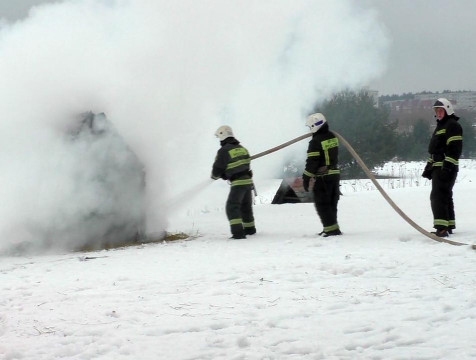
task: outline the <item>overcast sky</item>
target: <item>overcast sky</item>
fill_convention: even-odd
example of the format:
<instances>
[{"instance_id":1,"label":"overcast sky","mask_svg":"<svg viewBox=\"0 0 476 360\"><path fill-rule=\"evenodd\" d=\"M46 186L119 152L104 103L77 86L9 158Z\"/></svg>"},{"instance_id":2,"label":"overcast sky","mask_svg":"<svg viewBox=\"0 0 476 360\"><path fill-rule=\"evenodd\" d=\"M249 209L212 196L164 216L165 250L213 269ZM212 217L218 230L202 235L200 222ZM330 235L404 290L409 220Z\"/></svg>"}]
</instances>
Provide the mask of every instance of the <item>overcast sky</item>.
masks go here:
<instances>
[{"instance_id":1,"label":"overcast sky","mask_svg":"<svg viewBox=\"0 0 476 360\"><path fill-rule=\"evenodd\" d=\"M458 90L476 90L476 24L474 18L476 11L476 0L396 0L366 0L362 3L375 8L383 26L387 28L389 38L391 42L386 73L371 85L383 94L422 91L422 90L441 91L445 89Z\"/></svg>"},{"instance_id":2,"label":"overcast sky","mask_svg":"<svg viewBox=\"0 0 476 360\"><path fill-rule=\"evenodd\" d=\"M476 90L476 26L473 18L476 13L476 0L363 0L359 0L360 5L376 9L378 19L386 30L390 43L390 47L387 62L387 71L377 80L370 84L371 88L378 90L382 94L424 91L441 91L446 89L457 90ZM13 21L25 17L30 7L39 4L54 1L52 0L0 0L0 17Z\"/></svg>"}]
</instances>

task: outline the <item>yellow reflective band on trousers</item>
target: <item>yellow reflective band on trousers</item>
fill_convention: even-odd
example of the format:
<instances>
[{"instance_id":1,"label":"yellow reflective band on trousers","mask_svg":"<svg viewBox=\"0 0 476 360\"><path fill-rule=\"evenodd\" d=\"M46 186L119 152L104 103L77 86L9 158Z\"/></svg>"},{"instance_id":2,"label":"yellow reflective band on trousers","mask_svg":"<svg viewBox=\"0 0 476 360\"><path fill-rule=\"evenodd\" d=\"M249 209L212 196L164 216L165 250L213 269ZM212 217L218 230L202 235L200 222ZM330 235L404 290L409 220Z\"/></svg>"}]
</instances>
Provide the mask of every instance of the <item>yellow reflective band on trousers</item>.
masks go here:
<instances>
[{"instance_id":1,"label":"yellow reflective band on trousers","mask_svg":"<svg viewBox=\"0 0 476 360\"><path fill-rule=\"evenodd\" d=\"M228 164L226 170L229 170L238 167L238 166L250 164L250 159L248 158L249 159L244 159L233 162Z\"/></svg>"},{"instance_id":2,"label":"yellow reflective band on trousers","mask_svg":"<svg viewBox=\"0 0 476 360\"><path fill-rule=\"evenodd\" d=\"M441 167L443 164L443 162L435 162L431 165L434 167Z\"/></svg>"},{"instance_id":3,"label":"yellow reflective band on trousers","mask_svg":"<svg viewBox=\"0 0 476 360\"><path fill-rule=\"evenodd\" d=\"M248 228L255 227L255 222L250 222L248 223L243 223L243 226L244 228Z\"/></svg>"},{"instance_id":4,"label":"yellow reflective band on trousers","mask_svg":"<svg viewBox=\"0 0 476 360\"><path fill-rule=\"evenodd\" d=\"M308 159L310 157L316 157L320 156L320 152L310 152L308 153L307 154Z\"/></svg>"},{"instance_id":5,"label":"yellow reflective band on trousers","mask_svg":"<svg viewBox=\"0 0 476 360\"><path fill-rule=\"evenodd\" d=\"M463 140L462 136L453 136L449 138L448 139L446 143L447 146L450 142L455 141L461 141Z\"/></svg>"},{"instance_id":6,"label":"yellow reflective band on trousers","mask_svg":"<svg viewBox=\"0 0 476 360\"><path fill-rule=\"evenodd\" d=\"M446 134L444 133L446 133L446 129L443 129L438 131L434 134L436 135Z\"/></svg>"},{"instance_id":7,"label":"yellow reflective band on trousers","mask_svg":"<svg viewBox=\"0 0 476 360\"><path fill-rule=\"evenodd\" d=\"M453 158L446 156L445 159L445 161L447 161L455 165L459 165L459 164L458 160L456 160Z\"/></svg>"},{"instance_id":8,"label":"yellow reflective band on trousers","mask_svg":"<svg viewBox=\"0 0 476 360\"><path fill-rule=\"evenodd\" d=\"M328 232L336 230L339 230L339 225L337 224L336 224L329 226L323 228L324 232Z\"/></svg>"},{"instance_id":9,"label":"yellow reflective band on trousers","mask_svg":"<svg viewBox=\"0 0 476 360\"><path fill-rule=\"evenodd\" d=\"M242 224L242 219L240 218L236 218L238 219L232 219L229 221L230 225L238 225Z\"/></svg>"},{"instance_id":10,"label":"yellow reflective band on trousers","mask_svg":"<svg viewBox=\"0 0 476 360\"><path fill-rule=\"evenodd\" d=\"M437 226L441 226L448 227L449 223L449 221L441 219L434 219L434 225Z\"/></svg>"},{"instance_id":11,"label":"yellow reflective band on trousers","mask_svg":"<svg viewBox=\"0 0 476 360\"><path fill-rule=\"evenodd\" d=\"M241 180L235 180L231 182L231 186L238 186L247 185L251 185L253 184L252 179L243 179Z\"/></svg>"},{"instance_id":12,"label":"yellow reflective band on trousers","mask_svg":"<svg viewBox=\"0 0 476 360\"><path fill-rule=\"evenodd\" d=\"M451 226L455 226L455 220L449 220L448 224Z\"/></svg>"},{"instance_id":13,"label":"yellow reflective band on trousers","mask_svg":"<svg viewBox=\"0 0 476 360\"><path fill-rule=\"evenodd\" d=\"M304 170L303 174L308 176L311 177L315 177L316 175L307 171L308 170Z\"/></svg>"},{"instance_id":14,"label":"yellow reflective band on trousers","mask_svg":"<svg viewBox=\"0 0 476 360\"><path fill-rule=\"evenodd\" d=\"M228 151L229 154L232 159L238 157L242 156L246 156L249 155L247 150L245 148L239 147L240 148L235 148Z\"/></svg>"}]
</instances>

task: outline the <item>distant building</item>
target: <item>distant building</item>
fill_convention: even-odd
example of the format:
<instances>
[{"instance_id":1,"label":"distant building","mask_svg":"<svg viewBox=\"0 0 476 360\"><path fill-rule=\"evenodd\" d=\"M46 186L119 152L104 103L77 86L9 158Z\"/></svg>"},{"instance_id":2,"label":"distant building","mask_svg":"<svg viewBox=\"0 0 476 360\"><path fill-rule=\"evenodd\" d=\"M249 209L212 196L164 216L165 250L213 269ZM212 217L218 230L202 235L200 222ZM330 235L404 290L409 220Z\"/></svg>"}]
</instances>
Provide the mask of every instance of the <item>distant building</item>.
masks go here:
<instances>
[{"instance_id":1,"label":"distant building","mask_svg":"<svg viewBox=\"0 0 476 360\"><path fill-rule=\"evenodd\" d=\"M386 101L382 104L389 107L392 112L399 112L412 113L418 110L424 110L431 109L434 103L436 98L429 100L412 99L396 100ZM454 101L450 100L452 103Z\"/></svg>"},{"instance_id":2,"label":"distant building","mask_svg":"<svg viewBox=\"0 0 476 360\"><path fill-rule=\"evenodd\" d=\"M420 119L428 122L432 131L435 125L432 108L436 99L443 97L447 98L453 105L457 114L463 116L474 125L476 121L474 114L476 113L476 91L461 91L459 92L427 93L421 94L412 94L406 99L382 101L381 105L389 107L390 111L389 120L392 122L396 121L398 123L397 128L397 132L408 133L413 131L415 121Z\"/></svg>"},{"instance_id":3,"label":"distant building","mask_svg":"<svg viewBox=\"0 0 476 360\"><path fill-rule=\"evenodd\" d=\"M422 100L431 100L435 101L437 98L444 97L451 101L454 106L455 110L465 110L472 111L476 110L476 91L463 91L459 92L446 92L442 93L422 94L415 95L415 99Z\"/></svg>"},{"instance_id":4,"label":"distant building","mask_svg":"<svg viewBox=\"0 0 476 360\"><path fill-rule=\"evenodd\" d=\"M422 94L415 94L412 99L383 101L383 104L390 107L391 111L400 112L412 113L419 110L424 110L431 109L436 99L442 97L447 98L453 105L456 110L476 111L476 91L462 91L460 92L428 93Z\"/></svg>"}]
</instances>

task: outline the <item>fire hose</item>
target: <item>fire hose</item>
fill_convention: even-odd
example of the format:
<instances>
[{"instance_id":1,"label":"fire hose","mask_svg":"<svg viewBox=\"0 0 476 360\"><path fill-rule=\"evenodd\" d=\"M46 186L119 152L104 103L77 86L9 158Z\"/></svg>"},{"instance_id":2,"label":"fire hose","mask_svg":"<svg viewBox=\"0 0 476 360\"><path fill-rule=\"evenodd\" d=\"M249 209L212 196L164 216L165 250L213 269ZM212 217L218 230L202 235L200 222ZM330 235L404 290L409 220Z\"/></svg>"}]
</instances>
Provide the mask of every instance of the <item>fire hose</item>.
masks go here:
<instances>
[{"instance_id":1,"label":"fire hose","mask_svg":"<svg viewBox=\"0 0 476 360\"><path fill-rule=\"evenodd\" d=\"M450 244L456 246L468 246L468 244L451 240L445 238L439 237L432 233L427 231L418 225L403 212L388 195L377 181L374 176L357 153L355 151L352 147L341 135L334 131L333 132L339 140L351 154L356 161L381 194L392 208L409 224L416 230L427 237L435 241ZM256 159L274 152L311 136L313 133L308 133L275 147L254 155L249 158L252 160ZM472 249L476 250L476 245L471 245Z\"/></svg>"}]
</instances>

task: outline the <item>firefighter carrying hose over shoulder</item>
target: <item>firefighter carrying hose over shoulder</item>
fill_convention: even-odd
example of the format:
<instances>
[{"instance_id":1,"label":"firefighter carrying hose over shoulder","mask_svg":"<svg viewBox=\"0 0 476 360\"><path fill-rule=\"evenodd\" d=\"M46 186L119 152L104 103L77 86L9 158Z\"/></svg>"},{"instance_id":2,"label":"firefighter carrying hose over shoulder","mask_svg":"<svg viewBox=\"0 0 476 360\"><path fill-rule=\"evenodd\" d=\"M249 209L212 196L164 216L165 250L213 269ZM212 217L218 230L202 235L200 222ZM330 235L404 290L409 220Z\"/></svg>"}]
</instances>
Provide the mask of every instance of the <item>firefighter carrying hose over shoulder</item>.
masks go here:
<instances>
[{"instance_id":1,"label":"firefighter carrying hose over shoulder","mask_svg":"<svg viewBox=\"0 0 476 360\"><path fill-rule=\"evenodd\" d=\"M230 181L230 190L226 205L226 212L230 226L232 235L231 239L245 239L247 235L252 235L256 233L252 207L252 192L253 188L252 173L250 169L250 156L248 152L234 136L231 127L225 125L218 128L214 135L220 140L221 147L218 151L213 165L211 178L215 180L220 178Z\"/></svg>"},{"instance_id":2,"label":"firefighter carrying hose over shoulder","mask_svg":"<svg viewBox=\"0 0 476 360\"><path fill-rule=\"evenodd\" d=\"M458 121L459 117L456 116L451 102L445 98L438 98L433 106L437 124L430 141L428 150L430 157L424 170L422 176L432 181L432 188L430 196L431 204L434 220L435 234L440 237L446 237L453 232L456 226L453 197L453 188L457 177L459 161L462 152L463 142L463 131Z\"/></svg>"},{"instance_id":3,"label":"firefighter carrying hose over shoulder","mask_svg":"<svg viewBox=\"0 0 476 360\"><path fill-rule=\"evenodd\" d=\"M309 185L311 177L315 179L313 191L315 207L323 226L323 230L319 235L325 237L338 235L342 235L337 220L337 206L340 195L339 187L340 177L340 171L337 167L338 161L338 148L339 144L338 139L329 129L326 119L322 113L315 113L308 117L306 123L313 135L308 147L306 165L303 175L303 185L305 191L309 191Z\"/></svg>"}]
</instances>

